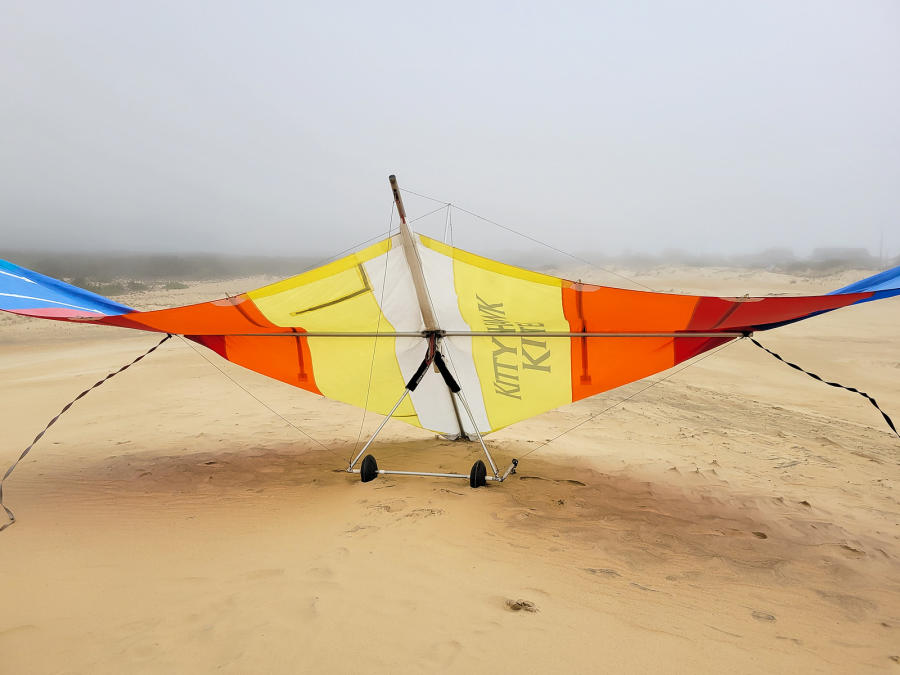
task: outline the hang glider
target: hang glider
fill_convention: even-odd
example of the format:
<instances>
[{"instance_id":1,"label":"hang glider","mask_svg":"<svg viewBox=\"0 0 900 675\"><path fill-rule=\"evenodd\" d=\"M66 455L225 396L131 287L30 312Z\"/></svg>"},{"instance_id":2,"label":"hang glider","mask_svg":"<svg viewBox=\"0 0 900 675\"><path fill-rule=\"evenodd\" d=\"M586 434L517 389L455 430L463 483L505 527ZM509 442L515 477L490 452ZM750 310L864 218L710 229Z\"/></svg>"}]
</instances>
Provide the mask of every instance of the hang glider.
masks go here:
<instances>
[{"instance_id":1,"label":"hang glider","mask_svg":"<svg viewBox=\"0 0 900 675\"><path fill-rule=\"evenodd\" d=\"M401 221L400 233L317 269L237 296L171 309L142 312L17 265L0 260L0 310L31 317L114 326L186 336L234 363L305 390L385 415L451 437L477 439L482 445L492 473L486 476L484 463L465 474L425 474L469 477L473 485L506 478L516 467L499 472L481 436L555 408L658 373L732 340L837 309L900 294L900 266L825 295L798 297L718 297L637 291L575 282L497 262L411 231L394 177L390 177ZM367 458L360 470L354 467L385 422L348 467L367 480L384 471Z\"/></svg>"}]
</instances>

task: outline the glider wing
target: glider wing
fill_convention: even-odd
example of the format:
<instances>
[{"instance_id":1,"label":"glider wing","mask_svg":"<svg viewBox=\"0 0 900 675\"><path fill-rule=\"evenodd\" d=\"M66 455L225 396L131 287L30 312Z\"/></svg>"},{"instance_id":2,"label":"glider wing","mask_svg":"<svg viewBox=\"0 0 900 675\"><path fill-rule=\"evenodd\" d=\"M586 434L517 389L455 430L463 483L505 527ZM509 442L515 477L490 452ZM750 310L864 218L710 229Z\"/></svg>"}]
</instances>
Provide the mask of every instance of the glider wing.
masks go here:
<instances>
[{"instance_id":1,"label":"glider wing","mask_svg":"<svg viewBox=\"0 0 900 675\"><path fill-rule=\"evenodd\" d=\"M823 296L797 297L728 298L635 291L574 282L500 263L419 235L416 240L430 303L442 332L440 347L464 394L480 431L486 433L560 406L660 372L741 335L778 326L849 305L900 294L900 267ZM423 359L428 345L416 292L399 237L395 236L324 266L265 287L220 300L164 310L142 312L5 261L0 261L0 310L33 317L108 325L184 335L235 363L283 382L386 415ZM421 383L394 414L403 421L442 433L473 433L472 423L456 409L441 376L430 367Z\"/></svg>"},{"instance_id":2,"label":"glider wing","mask_svg":"<svg viewBox=\"0 0 900 675\"><path fill-rule=\"evenodd\" d=\"M458 249L421 235L421 254L425 275L441 328L451 333L443 342L448 345L451 363L485 430L494 430L551 409L632 382L667 369L746 333L763 330L849 305L900 293L900 267L827 296L731 298L636 291L579 283L514 267Z\"/></svg>"}]
</instances>

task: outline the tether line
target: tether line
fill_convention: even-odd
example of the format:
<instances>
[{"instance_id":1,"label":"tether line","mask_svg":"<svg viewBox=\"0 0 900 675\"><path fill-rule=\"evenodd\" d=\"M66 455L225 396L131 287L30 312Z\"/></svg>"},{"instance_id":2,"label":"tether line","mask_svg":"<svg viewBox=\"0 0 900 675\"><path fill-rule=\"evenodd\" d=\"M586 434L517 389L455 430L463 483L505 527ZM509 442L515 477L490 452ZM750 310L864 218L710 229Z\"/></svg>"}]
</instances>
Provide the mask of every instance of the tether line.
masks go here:
<instances>
[{"instance_id":1,"label":"tether line","mask_svg":"<svg viewBox=\"0 0 900 675\"><path fill-rule=\"evenodd\" d=\"M168 334L155 345L132 361L124 365L117 370L110 373L76 396L73 400L66 404L56 416L52 418L9 468L0 480L0 504L6 513L8 521L0 527L0 532L6 529L17 521L13 511L3 502L3 485L6 480L13 472L17 466L29 453L45 434L51 426L79 400L115 376L131 367L159 348L163 343L172 338L173 334Z\"/></svg>"},{"instance_id":2,"label":"tether line","mask_svg":"<svg viewBox=\"0 0 900 675\"><path fill-rule=\"evenodd\" d=\"M806 370L798 365L788 361L778 354L765 347L753 338L749 338L753 344L762 349L780 361L794 369L804 373L814 379L832 387L839 388L858 394L869 401L881 414L889 427L894 434L900 437L900 434L890 416L880 408L875 399L866 393L855 388L846 386L836 382L827 381L818 375Z\"/></svg>"}]
</instances>

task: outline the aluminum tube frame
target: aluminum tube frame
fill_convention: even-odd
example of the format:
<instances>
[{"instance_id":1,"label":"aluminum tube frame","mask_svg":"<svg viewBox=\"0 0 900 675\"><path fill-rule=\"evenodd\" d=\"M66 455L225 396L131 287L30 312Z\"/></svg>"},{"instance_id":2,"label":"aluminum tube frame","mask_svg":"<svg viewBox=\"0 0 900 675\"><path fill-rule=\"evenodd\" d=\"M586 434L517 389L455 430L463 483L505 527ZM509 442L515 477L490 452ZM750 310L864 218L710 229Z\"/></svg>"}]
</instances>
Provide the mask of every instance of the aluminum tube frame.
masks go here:
<instances>
[{"instance_id":1,"label":"aluminum tube frame","mask_svg":"<svg viewBox=\"0 0 900 675\"><path fill-rule=\"evenodd\" d=\"M499 480L499 473L491 455L487 448L477 424L471 411L467 403L461 391L454 393L462 404L471 422L477 437L490 464L494 478Z\"/></svg>"},{"instance_id":2,"label":"aluminum tube frame","mask_svg":"<svg viewBox=\"0 0 900 675\"><path fill-rule=\"evenodd\" d=\"M440 337L551 337L557 337L626 338L695 337L710 338L719 337L736 338L745 337L753 333L747 332L692 332L688 331L668 332L576 332L554 331L537 331L533 332L519 331L444 331Z\"/></svg>"},{"instance_id":3,"label":"aluminum tube frame","mask_svg":"<svg viewBox=\"0 0 900 675\"><path fill-rule=\"evenodd\" d=\"M324 332L290 332L268 333L224 333L219 335L234 337L276 337L299 338L316 338L320 337L337 338L363 338L396 337L427 338L430 336L423 332L402 331L398 332L394 331L388 332L348 332L326 331Z\"/></svg>"},{"instance_id":4,"label":"aluminum tube frame","mask_svg":"<svg viewBox=\"0 0 900 675\"><path fill-rule=\"evenodd\" d=\"M407 388L406 388L400 398L369 439L357 455L348 466L347 471L350 472L354 472L353 468L369 447L386 424L391 418L406 397L411 391Z\"/></svg>"},{"instance_id":5,"label":"aluminum tube frame","mask_svg":"<svg viewBox=\"0 0 900 675\"><path fill-rule=\"evenodd\" d=\"M431 472L391 470L379 469L376 473L386 475L407 475L412 476L435 477L470 479L468 474L449 473ZM505 475L497 477L488 475L484 477L486 481L503 482L511 471L508 471ZM348 472L358 474L362 471L359 469L353 469Z\"/></svg>"},{"instance_id":6,"label":"aluminum tube frame","mask_svg":"<svg viewBox=\"0 0 900 675\"><path fill-rule=\"evenodd\" d=\"M405 259L413 281L419 307L426 331L432 332L439 330L437 319L429 297L419 252L411 230L407 221L405 209L395 175L390 175L389 180L400 219L400 231Z\"/></svg>"},{"instance_id":7,"label":"aluminum tube frame","mask_svg":"<svg viewBox=\"0 0 900 675\"><path fill-rule=\"evenodd\" d=\"M432 477L461 478L469 479L469 476L464 474L450 473L430 472L410 471L394 470L378 469L376 473L378 474L393 475L410 475ZM353 469L350 473L360 473L361 469Z\"/></svg>"},{"instance_id":8,"label":"aluminum tube frame","mask_svg":"<svg viewBox=\"0 0 900 675\"><path fill-rule=\"evenodd\" d=\"M542 337L554 338L575 337L600 338L675 338L679 337L720 338L738 338L751 336L753 332L601 332L559 332L537 331L532 332L476 331L438 331L438 337ZM275 337L298 338L316 338L320 337L339 338L407 337L416 338L429 338L429 333L408 331L376 332L348 332L326 331L324 332L291 332L225 333L215 334L234 337ZM189 333L183 335L195 335Z\"/></svg>"},{"instance_id":9,"label":"aluminum tube frame","mask_svg":"<svg viewBox=\"0 0 900 675\"><path fill-rule=\"evenodd\" d=\"M511 463L504 473L499 479L500 482L503 482L511 474L515 474L518 464L518 459L513 459Z\"/></svg>"},{"instance_id":10,"label":"aluminum tube frame","mask_svg":"<svg viewBox=\"0 0 900 675\"><path fill-rule=\"evenodd\" d=\"M458 397L464 408L471 422L479 441L491 467L493 475L484 477L488 480L502 482L512 473L514 473L518 463L517 459L513 461L502 476L501 476L493 459L485 443L472 413L466 401L461 392L457 392L454 396ZM349 465L345 472L359 474L361 470L354 467L399 407L410 392L409 388L405 390L391 410L356 456ZM378 469L377 474L398 475L411 475L435 477L460 478L470 478L464 474L391 470Z\"/></svg>"}]
</instances>

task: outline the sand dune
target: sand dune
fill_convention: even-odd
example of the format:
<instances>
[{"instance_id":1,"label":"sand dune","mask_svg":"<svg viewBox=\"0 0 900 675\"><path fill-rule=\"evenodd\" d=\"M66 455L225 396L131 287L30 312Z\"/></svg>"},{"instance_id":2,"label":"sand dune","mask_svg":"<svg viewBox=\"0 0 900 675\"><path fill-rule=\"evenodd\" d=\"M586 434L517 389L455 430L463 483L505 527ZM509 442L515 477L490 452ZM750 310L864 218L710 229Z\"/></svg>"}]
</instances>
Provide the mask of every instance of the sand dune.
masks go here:
<instances>
[{"instance_id":1,"label":"sand dune","mask_svg":"<svg viewBox=\"0 0 900 675\"><path fill-rule=\"evenodd\" d=\"M504 429L489 438L499 463L522 457L519 473L503 485L472 491L464 481L381 477L365 486L339 470L356 447L363 412L240 370L207 353L222 369L310 436L293 429L232 383L181 340L173 340L139 365L92 393L60 421L8 481L5 495L21 521L0 535L2 673L311 672L862 672L900 669L900 440L889 434L879 415L859 397L815 383L742 340L536 450L544 442L643 389L658 376ZM0 316L0 381L4 468L71 396L153 344L157 337L113 329L37 322ZM816 372L866 390L900 418L900 302L893 300L841 311L760 336L764 343ZM669 269L642 278L656 288L729 294L826 291L864 274L814 280L731 270ZM382 466L466 472L479 451L391 421L375 452ZM260 285L255 279L205 284L124 299L143 308L182 304ZM370 413L362 426L362 436L380 421Z\"/></svg>"}]
</instances>

